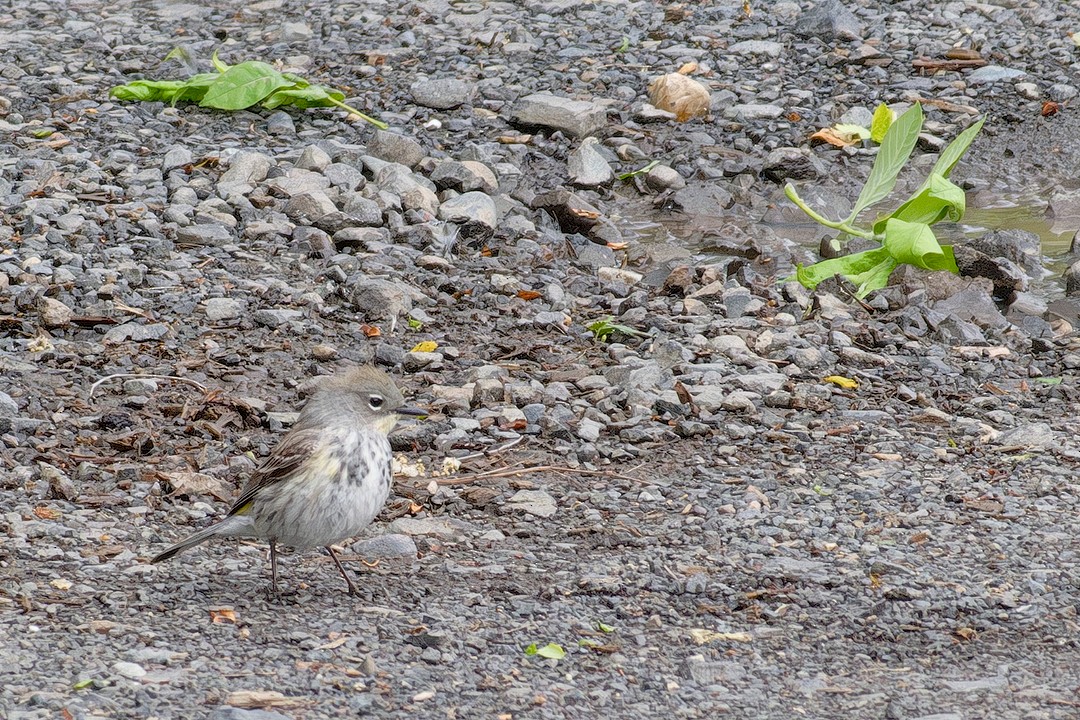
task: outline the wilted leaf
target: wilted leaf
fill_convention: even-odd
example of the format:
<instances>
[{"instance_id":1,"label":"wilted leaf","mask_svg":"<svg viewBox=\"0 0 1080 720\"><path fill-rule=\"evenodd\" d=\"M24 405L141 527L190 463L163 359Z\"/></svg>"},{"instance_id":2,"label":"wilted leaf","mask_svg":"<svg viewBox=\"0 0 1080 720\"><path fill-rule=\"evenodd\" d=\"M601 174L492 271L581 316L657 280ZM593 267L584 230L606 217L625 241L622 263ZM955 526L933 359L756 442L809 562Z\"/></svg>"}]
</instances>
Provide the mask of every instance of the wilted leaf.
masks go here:
<instances>
[{"instance_id":1,"label":"wilted leaf","mask_svg":"<svg viewBox=\"0 0 1080 720\"><path fill-rule=\"evenodd\" d=\"M43 520L56 520L61 517L61 513L55 509L43 506L34 507L33 514Z\"/></svg>"},{"instance_id":2,"label":"wilted leaf","mask_svg":"<svg viewBox=\"0 0 1080 720\"><path fill-rule=\"evenodd\" d=\"M225 699L225 703L231 706L245 708L293 708L303 706L311 702L304 698L286 696L276 691L261 691L243 690L230 693Z\"/></svg>"},{"instance_id":3,"label":"wilted leaf","mask_svg":"<svg viewBox=\"0 0 1080 720\"><path fill-rule=\"evenodd\" d=\"M831 383L845 389L853 389L858 388L859 384L856 380L842 376L833 375L824 378L824 382Z\"/></svg>"},{"instance_id":4,"label":"wilted leaf","mask_svg":"<svg viewBox=\"0 0 1080 720\"><path fill-rule=\"evenodd\" d=\"M206 474L190 471L179 471L175 472L157 472L157 479L167 491L170 496L187 495L209 495L223 502L227 502L232 498L221 481L214 477Z\"/></svg>"},{"instance_id":5,"label":"wilted leaf","mask_svg":"<svg viewBox=\"0 0 1080 720\"><path fill-rule=\"evenodd\" d=\"M718 632L705 629L691 629L689 632L691 639L697 644L701 645L716 641L752 642L752 637L749 633L743 632Z\"/></svg>"},{"instance_id":6,"label":"wilted leaf","mask_svg":"<svg viewBox=\"0 0 1080 720\"><path fill-rule=\"evenodd\" d=\"M376 326L365 324L361 324L360 327L361 332L367 337L369 338L381 336L381 330Z\"/></svg>"},{"instance_id":7,"label":"wilted leaf","mask_svg":"<svg viewBox=\"0 0 1080 720\"><path fill-rule=\"evenodd\" d=\"M812 134L809 139L815 141L825 142L836 147L844 147L856 144L857 141L849 136L842 136L837 133L831 128L824 128Z\"/></svg>"},{"instance_id":8,"label":"wilted leaf","mask_svg":"<svg viewBox=\"0 0 1080 720\"><path fill-rule=\"evenodd\" d=\"M438 345L435 341L422 341L414 346L410 352L421 352L428 353L433 352L437 349Z\"/></svg>"},{"instance_id":9,"label":"wilted leaf","mask_svg":"<svg viewBox=\"0 0 1080 720\"><path fill-rule=\"evenodd\" d=\"M237 619L234 609L230 607L221 607L217 608L210 608L209 613L213 624L236 623Z\"/></svg>"},{"instance_id":10,"label":"wilted leaf","mask_svg":"<svg viewBox=\"0 0 1080 720\"><path fill-rule=\"evenodd\" d=\"M677 73L669 73L653 80L650 84L648 90L650 101L655 107L675 114L678 121L683 122L693 118L705 116L710 110L710 93L704 85L684 75Z\"/></svg>"},{"instance_id":11,"label":"wilted leaf","mask_svg":"<svg viewBox=\"0 0 1080 720\"><path fill-rule=\"evenodd\" d=\"M517 297L523 300L528 301L534 300L543 296L540 292L529 290L521 290L517 292Z\"/></svg>"}]
</instances>

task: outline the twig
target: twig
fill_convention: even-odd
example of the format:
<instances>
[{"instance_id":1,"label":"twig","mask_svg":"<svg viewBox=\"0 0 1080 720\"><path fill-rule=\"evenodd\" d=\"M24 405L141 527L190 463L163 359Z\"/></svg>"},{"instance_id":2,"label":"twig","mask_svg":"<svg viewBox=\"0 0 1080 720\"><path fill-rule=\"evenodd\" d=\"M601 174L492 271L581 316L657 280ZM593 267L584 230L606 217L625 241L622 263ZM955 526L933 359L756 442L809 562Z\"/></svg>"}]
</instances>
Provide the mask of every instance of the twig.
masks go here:
<instances>
[{"instance_id":1,"label":"twig","mask_svg":"<svg viewBox=\"0 0 1080 720\"><path fill-rule=\"evenodd\" d=\"M457 485L468 484L476 480L518 476L535 472L564 472L582 475L606 477L631 481L638 483L644 483L648 481L607 470L589 470L553 465L541 465L522 468L487 471L468 475L444 479L435 479L438 485Z\"/></svg>"},{"instance_id":2,"label":"twig","mask_svg":"<svg viewBox=\"0 0 1080 720\"><path fill-rule=\"evenodd\" d=\"M131 379L149 379L172 380L190 385L205 393L207 392L207 388L201 384L188 378L176 376L153 374L121 373L116 373L97 380L91 387L88 396L88 401L91 401L96 390L101 384L118 378Z\"/></svg>"},{"instance_id":3,"label":"twig","mask_svg":"<svg viewBox=\"0 0 1080 720\"><path fill-rule=\"evenodd\" d=\"M458 462L462 462L491 456L497 453L504 452L519 444L523 441L525 436L522 435L501 445L483 450L483 451L457 458Z\"/></svg>"}]
</instances>

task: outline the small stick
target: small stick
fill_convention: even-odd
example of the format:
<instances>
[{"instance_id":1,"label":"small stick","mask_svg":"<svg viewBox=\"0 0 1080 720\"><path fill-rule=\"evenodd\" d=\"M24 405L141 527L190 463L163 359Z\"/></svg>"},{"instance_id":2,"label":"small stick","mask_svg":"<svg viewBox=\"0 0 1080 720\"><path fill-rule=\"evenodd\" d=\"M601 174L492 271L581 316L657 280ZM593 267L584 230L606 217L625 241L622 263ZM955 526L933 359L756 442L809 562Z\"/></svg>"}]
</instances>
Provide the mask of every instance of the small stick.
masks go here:
<instances>
[{"instance_id":1,"label":"small stick","mask_svg":"<svg viewBox=\"0 0 1080 720\"><path fill-rule=\"evenodd\" d=\"M98 386L108 381L120 378L129 379L144 378L153 379L172 380L190 385L205 393L207 392L206 387L195 381L187 378L176 376L153 374L121 373L117 373L100 379L91 386L87 400L92 400L94 394Z\"/></svg>"}]
</instances>

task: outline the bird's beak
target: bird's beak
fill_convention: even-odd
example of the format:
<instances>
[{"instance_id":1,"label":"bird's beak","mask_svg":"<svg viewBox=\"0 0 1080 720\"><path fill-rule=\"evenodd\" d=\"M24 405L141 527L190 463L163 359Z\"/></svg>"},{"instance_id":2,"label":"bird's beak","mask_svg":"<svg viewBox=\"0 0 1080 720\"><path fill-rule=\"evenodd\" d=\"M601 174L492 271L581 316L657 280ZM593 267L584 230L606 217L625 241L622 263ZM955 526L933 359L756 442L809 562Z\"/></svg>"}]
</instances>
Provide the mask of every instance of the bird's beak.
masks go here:
<instances>
[{"instance_id":1,"label":"bird's beak","mask_svg":"<svg viewBox=\"0 0 1080 720\"><path fill-rule=\"evenodd\" d=\"M402 416L423 418L429 416L429 411L420 408L408 406L403 406L396 409L397 414Z\"/></svg>"}]
</instances>

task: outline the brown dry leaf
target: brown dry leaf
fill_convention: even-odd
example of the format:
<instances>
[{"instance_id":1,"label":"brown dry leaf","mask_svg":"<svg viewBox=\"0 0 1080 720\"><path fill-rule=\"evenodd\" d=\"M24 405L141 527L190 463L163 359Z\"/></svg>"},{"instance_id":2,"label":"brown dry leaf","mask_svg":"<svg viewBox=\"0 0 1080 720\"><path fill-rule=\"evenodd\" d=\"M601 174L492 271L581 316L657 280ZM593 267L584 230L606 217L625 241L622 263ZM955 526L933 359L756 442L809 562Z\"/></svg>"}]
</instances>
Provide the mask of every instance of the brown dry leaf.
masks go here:
<instances>
[{"instance_id":1,"label":"brown dry leaf","mask_svg":"<svg viewBox=\"0 0 1080 720\"><path fill-rule=\"evenodd\" d=\"M836 147L842 148L848 146L853 145L857 142L850 138L838 134L831 128L824 128L812 134L809 139L813 141L825 142Z\"/></svg>"},{"instance_id":2,"label":"brown dry leaf","mask_svg":"<svg viewBox=\"0 0 1080 720\"><path fill-rule=\"evenodd\" d=\"M496 142L503 144L529 144L534 136L530 134L523 134L519 135L505 135L496 137Z\"/></svg>"},{"instance_id":3,"label":"brown dry leaf","mask_svg":"<svg viewBox=\"0 0 1080 720\"><path fill-rule=\"evenodd\" d=\"M968 627L962 627L954 630L954 635L965 641L970 641L977 638L977 631Z\"/></svg>"},{"instance_id":4,"label":"brown dry leaf","mask_svg":"<svg viewBox=\"0 0 1080 720\"><path fill-rule=\"evenodd\" d=\"M970 48L952 48L945 52L945 57L949 59L960 60L978 60L982 58L979 52Z\"/></svg>"},{"instance_id":5,"label":"brown dry leaf","mask_svg":"<svg viewBox=\"0 0 1080 720\"><path fill-rule=\"evenodd\" d=\"M61 517L61 513L55 509L43 506L34 507L33 514L43 520L56 520Z\"/></svg>"},{"instance_id":6,"label":"brown dry leaf","mask_svg":"<svg viewBox=\"0 0 1080 720\"><path fill-rule=\"evenodd\" d=\"M190 471L179 471L175 472L157 472L156 477L163 487L167 486L172 489L168 492L169 497L183 495L209 495L223 502L229 502L230 494L218 479L206 474Z\"/></svg>"},{"instance_id":7,"label":"brown dry leaf","mask_svg":"<svg viewBox=\"0 0 1080 720\"><path fill-rule=\"evenodd\" d=\"M309 704L309 700L305 698L286 696L276 691L258 691L244 690L230 693L225 700L226 705L244 708L296 708Z\"/></svg>"},{"instance_id":8,"label":"brown dry leaf","mask_svg":"<svg viewBox=\"0 0 1080 720\"><path fill-rule=\"evenodd\" d=\"M609 242L605 245L613 250L624 250L628 247L629 243L625 242Z\"/></svg>"},{"instance_id":9,"label":"brown dry leaf","mask_svg":"<svg viewBox=\"0 0 1080 720\"><path fill-rule=\"evenodd\" d=\"M684 64L677 70L677 73L684 75L689 75L697 72L699 67L698 63L690 61Z\"/></svg>"},{"instance_id":10,"label":"brown dry leaf","mask_svg":"<svg viewBox=\"0 0 1080 720\"><path fill-rule=\"evenodd\" d=\"M220 607L218 608L210 608L209 613L213 624L222 624L227 623L236 624L237 620L236 614L233 608L229 607Z\"/></svg>"},{"instance_id":11,"label":"brown dry leaf","mask_svg":"<svg viewBox=\"0 0 1080 720\"><path fill-rule=\"evenodd\" d=\"M909 543L914 544L920 544L925 542L930 539L931 535L927 532L923 531L915 534L909 539Z\"/></svg>"},{"instance_id":12,"label":"brown dry leaf","mask_svg":"<svg viewBox=\"0 0 1080 720\"><path fill-rule=\"evenodd\" d=\"M600 213L596 211L592 211L584 209L572 207L568 209L570 213L578 217L594 220L600 218Z\"/></svg>"},{"instance_id":13,"label":"brown dry leaf","mask_svg":"<svg viewBox=\"0 0 1080 720\"><path fill-rule=\"evenodd\" d=\"M710 94L707 88L699 82L679 73L669 73L653 80L649 85L648 92L651 103L659 109L674 113L678 121L683 122L696 117L702 117L708 114L710 106Z\"/></svg>"},{"instance_id":14,"label":"brown dry leaf","mask_svg":"<svg viewBox=\"0 0 1080 720\"><path fill-rule=\"evenodd\" d=\"M319 650L335 649L345 644L350 638L351 636L343 635L324 644L315 648Z\"/></svg>"},{"instance_id":15,"label":"brown dry leaf","mask_svg":"<svg viewBox=\"0 0 1080 720\"><path fill-rule=\"evenodd\" d=\"M995 514L1002 512L1004 508L1003 503L999 501L990 499L976 499L974 500L966 500L964 504L973 509L983 512Z\"/></svg>"},{"instance_id":16,"label":"brown dry leaf","mask_svg":"<svg viewBox=\"0 0 1080 720\"><path fill-rule=\"evenodd\" d=\"M786 117L789 122L801 122L802 116L797 112L793 111L788 113L787 113Z\"/></svg>"},{"instance_id":17,"label":"brown dry leaf","mask_svg":"<svg viewBox=\"0 0 1080 720\"><path fill-rule=\"evenodd\" d=\"M534 300L543 296L540 292L529 290L521 290L517 292L517 297L523 300L528 301Z\"/></svg>"},{"instance_id":18,"label":"brown dry leaf","mask_svg":"<svg viewBox=\"0 0 1080 720\"><path fill-rule=\"evenodd\" d=\"M1056 114L1061 111L1061 106L1059 103L1051 101L1047 101L1042 104L1041 115L1044 117L1048 117Z\"/></svg>"},{"instance_id":19,"label":"brown dry leaf","mask_svg":"<svg viewBox=\"0 0 1080 720\"><path fill-rule=\"evenodd\" d=\"M363 334L368 338L377 337L381 336L381 331L378 327L366 324L361 324L360 329Z\"/></svg>"}]
</instances>

